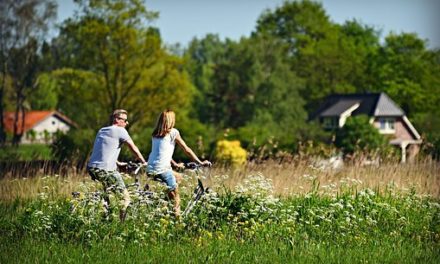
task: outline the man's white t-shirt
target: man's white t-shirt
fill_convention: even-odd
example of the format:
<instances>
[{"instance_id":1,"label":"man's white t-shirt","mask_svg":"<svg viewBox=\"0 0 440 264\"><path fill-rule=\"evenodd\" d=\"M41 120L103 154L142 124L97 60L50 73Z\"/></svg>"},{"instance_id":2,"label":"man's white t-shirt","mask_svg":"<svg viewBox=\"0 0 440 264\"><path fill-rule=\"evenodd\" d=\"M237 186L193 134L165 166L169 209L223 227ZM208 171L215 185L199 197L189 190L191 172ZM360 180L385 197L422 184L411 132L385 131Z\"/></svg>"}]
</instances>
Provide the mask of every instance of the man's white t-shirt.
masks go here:
<instances>
[{"instance_id":1,"label":"man's white t-shirt","mask_svg":"<svg viewBox=\"0 0 440 264\"><path fill-rule=\"evenodd\" d=\"M170 132L165 136L161 138L159 137L152 137L152 150L149 156L147 170L149 173L160 174L167 171L172 170L171 166L171 162L173 154L175 147L175 141L180 132L176 129L172 128Z\"/></svg>"},{"instance_id":2,"label":"man's white t-shirt","mask_svg":"<svg viewBox=\"0 0 440 264\"><path fill-rule=\"evenodd\" d=\"M95 140L92 153L87 167L92 167L101 169L109 171L114 171L117 167L116 162L120 153L123 143L130 139L131 139L126 129L122 127L113 125L101 128L97 134Z\"/></svg>"}]
</instances>

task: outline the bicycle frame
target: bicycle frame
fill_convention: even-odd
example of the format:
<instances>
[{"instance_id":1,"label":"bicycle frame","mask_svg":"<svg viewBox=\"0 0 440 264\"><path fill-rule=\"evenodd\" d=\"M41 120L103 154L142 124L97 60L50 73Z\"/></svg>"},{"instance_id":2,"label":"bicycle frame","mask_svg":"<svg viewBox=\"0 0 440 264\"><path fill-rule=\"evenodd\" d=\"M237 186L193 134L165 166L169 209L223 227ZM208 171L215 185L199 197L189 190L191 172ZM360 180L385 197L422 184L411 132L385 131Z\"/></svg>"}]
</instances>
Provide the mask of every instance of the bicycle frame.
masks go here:
<instances>
[{"instance_id":1,"label":"bicycle frame","mask_svg":"<svg viewBox=\"0 0 440 264\"><path fill-rule=\"evenodd\" d=\"M192 163L185 164L185 167L190 169L196 172L197 178L197 185L195 189L192 197L187 206L182 214L182 217L185 218L192 210L195 206L205 194L205 193L209 191L209 187L205 187L199 177L200 170L202 166L192 162Z\"/></svg>"}]
</instances>

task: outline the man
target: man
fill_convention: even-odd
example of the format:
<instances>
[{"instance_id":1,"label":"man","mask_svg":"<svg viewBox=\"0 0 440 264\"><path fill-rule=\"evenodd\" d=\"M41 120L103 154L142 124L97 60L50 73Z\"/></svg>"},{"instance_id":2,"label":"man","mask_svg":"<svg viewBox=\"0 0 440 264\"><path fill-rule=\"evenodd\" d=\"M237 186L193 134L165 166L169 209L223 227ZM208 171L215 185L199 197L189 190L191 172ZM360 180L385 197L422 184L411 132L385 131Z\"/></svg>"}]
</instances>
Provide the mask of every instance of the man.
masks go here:
<instances>
[{"instance_id":1,"label":"man","mask_svg":"<svg viewBox=\"0 0 440 264\"><path fill-rule=\"evenodd\" d=\"M109 187L113 187L123 195L123 198L121 202L120 217L121 221L125 221L126 210L130 202L130 197L121 175L117 170L118 158L122 145L126 144L136 157L139 160L146 165L146 161L133 141L125 128L128 124L127 116L128 114L126 110L120 109L116 109L110 117L111 125L100 129L96 136L93 148L93 151L87 166L88 173L89 173L93 180L100 181L103 185L105 194ZM109 203L109 199L106 194L105 199L108 207Z\"/></svg>"}]
</instances>

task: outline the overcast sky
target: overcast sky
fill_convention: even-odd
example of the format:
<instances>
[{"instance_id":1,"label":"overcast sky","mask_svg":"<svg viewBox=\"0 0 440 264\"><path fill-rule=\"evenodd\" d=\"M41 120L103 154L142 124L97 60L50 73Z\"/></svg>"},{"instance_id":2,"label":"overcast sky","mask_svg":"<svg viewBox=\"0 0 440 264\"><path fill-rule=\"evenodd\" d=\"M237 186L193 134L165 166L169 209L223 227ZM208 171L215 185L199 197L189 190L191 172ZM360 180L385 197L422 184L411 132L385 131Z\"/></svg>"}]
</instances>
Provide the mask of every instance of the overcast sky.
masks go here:
<instances>
[{"instance_id":1,"label":"overcast sky","mask_svg":"<svg viewBox=\"0 0 440 264\"><path fill-rule=\"evenodd\" d=\"M285 0L146 0L147 8L160 13L159 19L152 24L160 29L163 40L169 44L181 43L184 47L194 37L202 38L209 33L217 33L222 39L227 38L237 40L242 36L248 36L255 28L257 19L264 9L274 9L282 4ZM356 19L362 23L382 30L382 38L390 32L399 33L403 32L416 33L420 38L428 40L428 48L440 48L440 32L439 28L440 22L440 0L320 0L323 6L332 21L341 24L347 20ZM71 0L58 0L58 21L60 22L72 15L76 7Z\"/></svg>"}]
</instances>

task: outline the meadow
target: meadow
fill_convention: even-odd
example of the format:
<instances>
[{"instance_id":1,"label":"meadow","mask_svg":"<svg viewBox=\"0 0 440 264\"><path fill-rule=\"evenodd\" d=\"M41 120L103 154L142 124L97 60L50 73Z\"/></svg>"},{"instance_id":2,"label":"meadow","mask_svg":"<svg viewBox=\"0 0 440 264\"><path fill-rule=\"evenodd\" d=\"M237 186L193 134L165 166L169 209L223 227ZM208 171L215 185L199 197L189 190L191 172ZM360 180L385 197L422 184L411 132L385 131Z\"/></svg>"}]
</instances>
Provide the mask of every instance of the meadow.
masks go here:
<instances>
[{"instance_id":1,"label":"meadow","mask_svg":"<svg viewBox=\"0 0 440 264\"><path fill-rule=\"evenodd\" d=\"M252 164L239 168L215 167L205 172L203 182L213 188L185 219L176 219L173 215L170 203L161 194L161 186L152 184L159 196L148 200L133 193L133 204L124 223L119 222L117 215L118 196L111 196L113 213L106 215L100 201L86 196L101 188L80 171L72 171L68 176L46 175L29 178L13 178L6 175L0 181L0 253L0 263L80 262L107 263L239 263L282 263L289 262L300 263L321 262L340 263L440 263L440 164L431 160L421 161L411 164L382 164L378 166L349 165L337 170L312 166L310 162L300 160L287 163L269 161L259 164ZM183 208L190 198L196 177L189 172L181 186ZM72 198L71 191L81 191L81 198ZM132 182L133 178L125 175L126 182Z\"/></svg>"}]
</instances>

